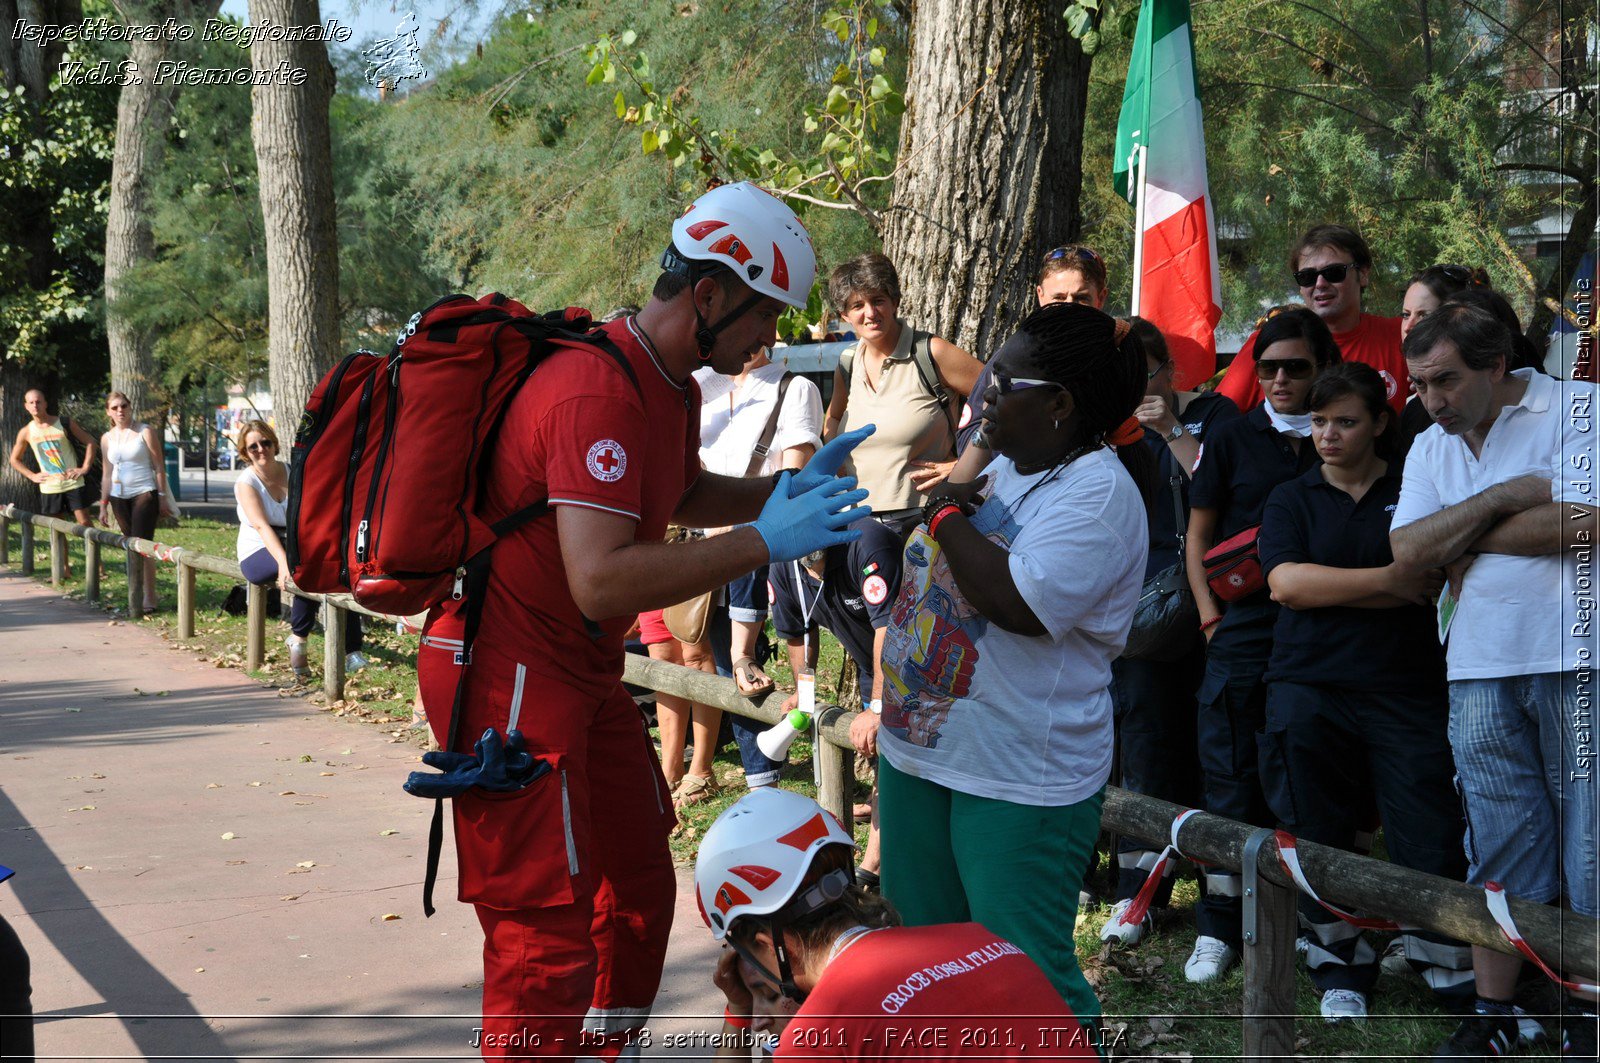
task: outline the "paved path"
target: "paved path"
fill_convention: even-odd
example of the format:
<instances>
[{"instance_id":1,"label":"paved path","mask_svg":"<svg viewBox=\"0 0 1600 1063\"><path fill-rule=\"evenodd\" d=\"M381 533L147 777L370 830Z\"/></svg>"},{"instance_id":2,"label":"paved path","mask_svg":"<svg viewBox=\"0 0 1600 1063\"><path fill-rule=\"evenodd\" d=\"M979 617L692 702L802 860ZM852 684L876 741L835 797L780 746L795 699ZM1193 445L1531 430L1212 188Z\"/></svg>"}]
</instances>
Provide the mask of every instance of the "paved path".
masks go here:
<instances>
[{"instance_id":1,"label":"paved path","mask_svg":"<svg viewBox=\"0 0 1600 1063\"><path fill-rule=\"evenodd\" d=\"M419 903L430 804L404 796L398 785L418 754L377 727L319 713L308 704L172 649L152 630L119 623L8 570L0 570L0 862L18 871L0 890L0 909L31 953L39 1057L63 1059L474 1058L468 1040L478 1006L480 934L469 908L454 902L453 852L444 854L439 913L425 921ZM679 908L653 1032L659 1053L664 1034L707 1028L722 999L708 981L716 950L696 913L686 874L680 872Z\"/></svg>"}]
</instances>

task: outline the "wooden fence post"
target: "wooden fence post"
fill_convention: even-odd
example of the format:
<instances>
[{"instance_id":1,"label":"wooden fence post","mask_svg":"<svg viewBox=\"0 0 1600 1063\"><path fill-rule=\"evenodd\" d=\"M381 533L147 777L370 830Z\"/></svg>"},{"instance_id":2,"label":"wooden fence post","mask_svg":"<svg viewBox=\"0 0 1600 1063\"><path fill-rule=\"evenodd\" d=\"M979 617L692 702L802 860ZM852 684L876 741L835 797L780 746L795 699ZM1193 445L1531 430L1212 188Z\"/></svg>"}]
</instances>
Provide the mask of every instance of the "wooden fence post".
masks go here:
<instances>
[{"instance_id":1,"label":"wooden fence post","mask_svg":"<svg viewBox=\"0 0 1600 1063\"><path fill-rule=\"evenodd\" d=\"M1259 874L1259 859L1263 846L1272 839L1274 831L1264 828L1253 833L1243 849L1241 864L1243 879L1243 1057L1251 1059L1294 1058L1294 995L1296 976L1297 891L1275 884Z\"/></svg>"},{"instance_id":2,"label":"wooden fence post","mask_svg":"<svg viewBox=\"0 0 1600 1063\"><path fill-rule=\"evenodd\" d=\"M9 565L10 552L9 541L10 519L8 514L0 509L0 566Z\"/></svg>"},{"instance_id":3,"label":"wooden fence post","mask_svg":"<svg viewBox=\"0 0 1600 1063\"><path fill-rule=\"evenodd\" d=\"M181 552L177 560L177 587L178 637L184 639L193 638L195 629L195 611L196 571Z\"/></svg>"},{"instance_id":4,"label":"wooden fence post","mask_svg":"<svg viewBox=\"0 0 1600 1063\"><path fill-rule=\"evenodd\" d=\"M142 559L140 554L129 545L125 550L125 564L127 583L127 614L130 619L137 619L142 615L143 593L142 568Z\"/></svg>"},{"instance_id":5,"label":"wooden fence post","mask_svg":"<svg viewBox=\"0 0 1600 1063\"><path fill-rule=\"evenodd\" d=\"M345 655L344 651L346 626L349 621L349 613L337 605L332 597L324 597L322 604L322 622L324 630L324 692L330 700L343 700L345 684Z\"/></svg>"},{"instance_id":6,"label":"wooden fence post","mask_svg":"<svg viewBox=\"0 0 1600 1063\"><path fill-rule=\"evenodd\" d=\"M50 569L52 586L58 588L65 582L67 563L67 546L65 533L52 527L49 532Z\"/></svg>"},{"instance_id":7,"label":"wooden fence post","mask_svg":"<svg viewBox=\"0 0 1600 1063\"><path fill-rule=\"evenodd\" d=\"M35 528L30 519L24 518L20 524L21 546L21 573L26 576L33 576L35 569L34 547L35 533Z\"/></svg>"},{"instance_id":8,"label":"wooden fence post","mask_svg":"<svg viewBox=\"0 0 1600 1063\"><path fill-rule=\"evenodd\" d=\"M266 609L265 588L250 582L246 587L247 603L247 646L246 663L247 671L258 671L264 663L264 652Z\"/></svg>"},{"instance_id":9,"label":"wooden fence post","mask_svg":"<svg viewBox=\"0 0 1600 1063\"><path fill-rule=\"evenodd\" d=\"M85 599L92 603L98 603L101 595L100 580L100 543L90 535L84 538Z\"/></svg>"},{"instance_id":10,"label":"wooden fence post","mask_svg":"<svg viewBox=\"0 0 1600 1063\"><path fill-rule=\"evenodd\" d=\"M854 764L854 750L836 745L821 733L825 727L847 711L838 706L827 706L817 712L812 731L813 755L817 759L818 803L840 820L847 832L853 831L852 802L851 797L855 781Z\"/></svg>"}]
</instances>

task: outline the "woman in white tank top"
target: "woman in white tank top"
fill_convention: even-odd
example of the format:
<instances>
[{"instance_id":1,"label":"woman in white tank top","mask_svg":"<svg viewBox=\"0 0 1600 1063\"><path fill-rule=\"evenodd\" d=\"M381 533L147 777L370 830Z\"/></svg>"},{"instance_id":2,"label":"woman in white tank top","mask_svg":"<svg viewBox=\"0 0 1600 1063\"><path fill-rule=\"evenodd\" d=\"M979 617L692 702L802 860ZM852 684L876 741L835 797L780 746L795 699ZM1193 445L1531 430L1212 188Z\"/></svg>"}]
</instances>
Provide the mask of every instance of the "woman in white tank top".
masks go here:
<instances>
[{"instance_id":1,"label":"woman in white tank top","mask_svg":"<svg viewBox=\"0 0 1600 1063\"><path fill-rule=\"evenodd\" d=\"M177 515L169 494L161 451L161 444L154 426L134 421L130 399L123 393L114 391L107 398L107 415L113 426L100 438L105 466L100 499L100 523L109 528L108 512L114 516L123 535L146 539L152 539L160 515ZM144 612L153 612L157 606L155 560L143 558Z\"/></svg>"}]
</instances>

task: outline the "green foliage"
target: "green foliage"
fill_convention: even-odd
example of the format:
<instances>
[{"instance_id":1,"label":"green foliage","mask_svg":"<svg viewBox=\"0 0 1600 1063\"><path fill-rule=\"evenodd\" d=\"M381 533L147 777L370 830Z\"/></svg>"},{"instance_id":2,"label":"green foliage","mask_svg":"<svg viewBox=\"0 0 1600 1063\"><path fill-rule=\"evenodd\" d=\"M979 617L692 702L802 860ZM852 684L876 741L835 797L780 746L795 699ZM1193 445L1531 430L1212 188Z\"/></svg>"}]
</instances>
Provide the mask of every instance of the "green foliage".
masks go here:
<instances>
[{"instance_id":1,"label":"green foliage","mask_svg":"<svg viewBox=\"0 0 1600 1063\"><path fill-rule=\"evenodd\" d=\"M1424 25L1421 5L1395 5L1384 0L1315 0L1286 6L1254 0L1213 0L1193 5L1193 28L1206 126L1209 175L1223 256L1224 328L1245 329L1264 305L1294 297L1286 262L1289 247L1308 226L1329 220L1353 225L1367 237L1378 263L1367 304L1382 313L1396 313L1405 281L1414 271L1439 260L1482 265L1526 315L1535 279L1506 236L1559 209L1575 189L1508 166L1508 145L1533 144L1531 163L1557 163L1548 107L1541 116L1515 79L1544 65L1526 42L1542 40L1558 16L1556 3L1483 0L1459 9L1432 8L1433 20ZM1114 14L1120 32L1106 32L1092 77L1084 162L1086 238L1106 254L1112 277L1112 305L1128 305L1133 210L1111 190L1111 152L1132 30L1119 28L1131 0L1120 0Z\"/></svg>"},{"instance_id":2,"label":"green foliage","mask_svg":"<svg viewBox=\"0 0 1600 1063\"><path fill-rule=\"evenodd\" d=\"M802 156L822 135L808 132L797 99L823 99L844 47L802 0L741 0L710 6L679 0L633 7L624 26L613 25L614 9L600 4L565 4L512 15L497 23L479 54L440 72L434 85L383 109L375 135L379 170L393 178L397 203L430 238L428 261L456 287L477 292L497 288L538 307L577 303L600 312L619 304L645 301L673 220L705 186L702 153L727 150L722 131L737 131L737 144L761 145L749 161L757 169ZM869 226L854 212L812 209L805 219L826 264L876 245ZM891 67L901 26L883 18L874 45L860 50L869 67L873 48L883 46L885 67ZM611 42L610 78L583 54L604 36ZM698 121L697 132L663 124L669 112ZM886 124L877 144L892 144L896 129ZM660 89L654 99L643 96L638 81ZM688 137L705 137L686 155Z\"/></svg>"},{"instance_id":3,"label":"green foliage","mask_svg":"<svg viewBox=\"0 0 1600 1063\"><path fill-rule=\"evenodd\" d=\"M178 100L166 161L156 182L153 228L159 250L155 261L129 278L135 321L156 331L158 356L169 397L195 388L214 395L226 383L266 378L267 286L263 223L250 129L250 88L243 86L213 86L187 90ZM405 318L443 293L444 281L426 268L425 244L393 173L382 165L381 104L358 93L361 64L358 55L334 54L342 81L330 107L340 250L339 300L344 347L386 347ZM234 46L216 43L198 60L205 65L239 65L242 53Z\"/></svg>"},{"instance_id":4,"label":"green foliage","mask_svg":"<svg viewBox=\"0 0 1600 1063\"><path fill-rule=\"evenodd\" d=\"M102 326L95 307L101 281L117 87L62 83L57 76L44 100L29 94L21 84L8 91L0 85L0 357L62 371L68 389L95 386L106 371L107 359ZM105 57L115 63L116 52L108 47L76 44L64 58L92 64Z\"/></svg>"}]
</instances>

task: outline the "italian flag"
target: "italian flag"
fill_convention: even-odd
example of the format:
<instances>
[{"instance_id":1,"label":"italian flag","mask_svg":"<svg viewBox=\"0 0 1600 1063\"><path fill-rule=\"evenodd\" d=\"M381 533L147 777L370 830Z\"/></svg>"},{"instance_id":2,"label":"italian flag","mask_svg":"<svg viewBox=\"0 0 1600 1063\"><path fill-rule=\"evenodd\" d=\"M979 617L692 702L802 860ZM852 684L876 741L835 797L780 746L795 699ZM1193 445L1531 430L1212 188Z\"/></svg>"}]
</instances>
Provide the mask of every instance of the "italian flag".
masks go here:
<instances>
[{"instance_id":1,"label":"italian flag","mask_svg":"<svg viewBox=\"0 0 1600 1063\"><path fill-rule=\"evenodd\" d=\"M1175 364L1175 387L1188 389L1214 375L1216 359L1215 328L1220 318L1220 284L1212 204L1208 192L1202 113L1198 95L1188 0L1142 0L1117 133L1113 176L1117 190L1136 205L1137 226L1133 309L1164 332Z\"/></svg>"}]
</instances>

